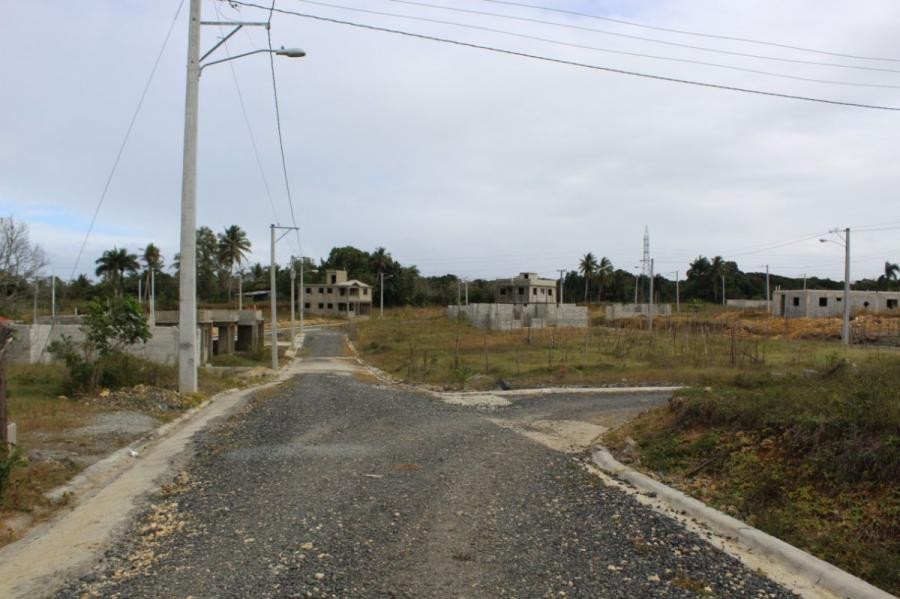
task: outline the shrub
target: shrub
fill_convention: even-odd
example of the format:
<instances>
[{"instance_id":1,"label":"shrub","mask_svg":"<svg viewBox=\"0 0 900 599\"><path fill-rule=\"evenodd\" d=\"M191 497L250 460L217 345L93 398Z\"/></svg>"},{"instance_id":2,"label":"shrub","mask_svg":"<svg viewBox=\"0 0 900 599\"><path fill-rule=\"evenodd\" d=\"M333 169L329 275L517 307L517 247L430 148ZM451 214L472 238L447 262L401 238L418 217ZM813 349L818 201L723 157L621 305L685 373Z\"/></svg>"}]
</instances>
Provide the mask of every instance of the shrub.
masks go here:
<instances>
[{"instance_id":1,"label":"shrub","mask_svg":"<svg viewBox=\"0 0 900 599\"><path fill-rule=\"evenodd\" d=\"M25 463L21 456L20 450L16 448L11 450L5 447L0 444L0 495L1 497L8 485L14 470Z\"/></svg>"}]
</instances>

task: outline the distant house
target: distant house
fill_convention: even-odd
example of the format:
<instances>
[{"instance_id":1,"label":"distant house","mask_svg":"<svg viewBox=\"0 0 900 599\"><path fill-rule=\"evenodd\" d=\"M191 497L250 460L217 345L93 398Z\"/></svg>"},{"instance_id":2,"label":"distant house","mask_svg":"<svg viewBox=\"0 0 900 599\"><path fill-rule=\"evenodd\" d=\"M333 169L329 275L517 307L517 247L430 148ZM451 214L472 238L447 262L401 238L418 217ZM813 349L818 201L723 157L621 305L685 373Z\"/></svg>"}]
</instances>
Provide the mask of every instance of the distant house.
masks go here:
<instances>
[{"instance_id":1,"label":"distant house","mask_svg":"<svg viewBox=\"0 0 900 599\"><path fill-rule=\"evenodd\" d=\"M517 278L499 279L494 282L494 297L495 303L503 303L527 305L532 304L545 304L557 302L557 280L540 278L537 273L522 272Z\"/></svg>"},{"instance_id":2,"label":"distant house","mask_svg":"<svg viewBox=\"0 0 900 599\"><path fill-rule=\"evenodd\" d=\"M307 314L319 314L323 315L353 317L370 315L372 306L372 286L357 280L347 278L347 272L343 270L326 270L326 283L310 284L305 284L303 299L304 309Z\"/></svg>"},{"instance_id":3,"label":"distant house","mask_svg":"<svg viewBox=\"0 0 900 599\"><path fill-rule=\"evenodd\" d=\"M773 293L773 313L777 316L783 316L787 318L806 317L836 317L843 314L843 290L778 290ZM853 314L860 312L881 313L900 313L900 292L874 291L850 291L850 309Z\"/></svg>"}]
</instances>

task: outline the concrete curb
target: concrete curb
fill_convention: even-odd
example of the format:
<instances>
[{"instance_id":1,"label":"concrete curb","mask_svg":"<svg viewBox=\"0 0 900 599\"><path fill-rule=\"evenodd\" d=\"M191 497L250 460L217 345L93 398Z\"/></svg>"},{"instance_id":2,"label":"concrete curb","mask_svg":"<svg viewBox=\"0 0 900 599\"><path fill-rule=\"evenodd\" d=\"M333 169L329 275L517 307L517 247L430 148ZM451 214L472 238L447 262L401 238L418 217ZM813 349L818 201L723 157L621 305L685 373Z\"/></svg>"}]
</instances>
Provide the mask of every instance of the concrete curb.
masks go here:
<instances>
[{"instance_id":1,"label":"concrete curb","mask_svg":"<svg viewBox=\"0 0 900 599\"><path fill-rule=\"evenodd\" d=\"M625 481L642 491L652 493L678 511L682 511L692 518L707 525L718 534L733 538L745 546L762 555L782 563L799 577L808 581L811 586L839 596L849 598L896 599L894 596L808 553L708 506L703 503L630 468L620 463L605 449L593 451L592 456L594 464L607 473Z\"/></svg>"}]
</instances>

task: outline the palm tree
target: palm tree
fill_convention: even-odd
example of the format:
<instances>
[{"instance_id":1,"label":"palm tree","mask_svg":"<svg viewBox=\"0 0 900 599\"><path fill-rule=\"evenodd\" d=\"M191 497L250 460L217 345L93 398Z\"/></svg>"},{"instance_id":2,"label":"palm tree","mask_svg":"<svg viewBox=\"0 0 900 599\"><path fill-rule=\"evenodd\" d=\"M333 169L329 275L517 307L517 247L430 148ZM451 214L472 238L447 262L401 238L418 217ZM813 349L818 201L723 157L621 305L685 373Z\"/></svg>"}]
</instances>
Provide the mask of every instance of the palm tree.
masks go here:
<instances>
[{"instance_id":1,"label":"palm tree","mask_svg":"<svg viewBox=\"0 0 900 599\"><path fill-rule=\"evenodd\" d=\"M582 258L579 264L579 270L585 278L585 302L589 303L589 290L590 280L598 268L598 264L596 258L592 253L588 252Z\"/></svg>"},{"instance_id":2,"label":"palm tree","mask_svg":"<svg viewBox=\"0 0 900 599\"><path fill-rule=\"evenodd\" d=\"M900 265L886 261L884 264L884 274L878 278L878 281L884 289L888 289L891 281L897 281L900 274Z\"/></svg>"},{"instance_id":3,"label":"palm tree","mask_svg":"<svg viewBox=\"0 0 900 599\"><path fill-rule=\"evenodd\" d=\"M144 288L145 296L149 298L150 290L150 271L154 271L159 272L162 268L164 263L159 248L152 243L150 243L142 250L141 259L145 265L145 284Z\"/></svg>"},{"instance_id":4,"label":"palm tree","mask_svg":"<svg viewBox=\"0 0 900 599\"><path fill-rule=\"evenodd\" d=\"M219 234L218 239L218 250L217 254L220 265L227 269L230 278L233 278L235 266L239 266L251 248L251 244L247 237L245 232L237 225L233 225L225 229L224 233ZM232 286L229 282L228 289L228 300L231 301L232 295Z\"/></svg>"},{"instance_id":5,"label":"palm tree","mask_svg":"<svg viewBox=\"0 0 900 599\"><path fill-rule=\"evenodd\" d=\"M124 278L125 272L136 272L139 268L138 257L134 254L129 254L126 249L115 248L106 251L94 262L98 265L95 271L96 276L102 276L112 284L116 295L120 297L124 294Z\"/></svg>"},{"instance_id":6,"label":"palm tree","mask_svg":"<svg viewBox=\"0 0 900 599\"><path fill-rule=\"evenodd\" d=\"M598 300L602 302L602 291L605 285L607 285L612 281L614 268L610 260L605 256L600 259L597 270L599 286Z\"/></svg>"}]
</instances>

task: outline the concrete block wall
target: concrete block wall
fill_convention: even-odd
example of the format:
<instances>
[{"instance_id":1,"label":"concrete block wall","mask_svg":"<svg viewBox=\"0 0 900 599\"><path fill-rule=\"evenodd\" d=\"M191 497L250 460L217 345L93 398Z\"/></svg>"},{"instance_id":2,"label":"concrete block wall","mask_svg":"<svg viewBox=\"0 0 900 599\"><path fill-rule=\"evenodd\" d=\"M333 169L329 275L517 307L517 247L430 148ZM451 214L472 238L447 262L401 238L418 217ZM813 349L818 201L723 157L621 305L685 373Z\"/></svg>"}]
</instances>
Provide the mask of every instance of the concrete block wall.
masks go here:
<instances>
[{"instance_id":1,"label":"concrete block wall","mask_svg":"<svg viewBox=\"0 0 900 599\"><path fill-rule=\"evenodd\" d=\"M765 300L732 299L726 299L726 307L729 307L737 309L758 310L767 310L770 304Z\"/></svg>"},{"instance_id":2,"label":"concrete block wall","mask_svg":"<svg viewBox=\"0 0 900 599\"><path fill-rule=\"evenodd\" d=\"M15 336L9 350L9 358L11 362L32 364L37 363L50 363L53 357L45 350L52 341L61 340L64 335L72 338L74 342L81 343L85 337L80 325L67 324L47 325L13 325ZM178 327L150 327L151 337L146 344L139 343L125 348L126 353L154 362L173 365L177 363L178 337Z\"/></svg>"},{"instance_id":3,"label":"concrete block wall","mask_svg":"<svg viewBox=\"0 0 900 599\"><path fill-rule=\"evenodd\" d=\"M587 307L570 304L557 305L553 304L533 304L525 305L494 303L478 303L460 306L447 306L448 317L453 318L464 316L475 326L495 330L510 330L530 327L541 328L548 326L587 327L588 323Z\"/></svg>"},{"instance_id":4,"label":"concrete block wall","mask_svg":"<svg viewBox=\"0 0 900 599\"><path fill-rule=\"evenodd\" d=\"M607 320L615 320L639 317L646 317L650 311L650 303L629 304L615 303L606 306L605 311L605 316ZM653 304L653 316L671 316L672 309L670 304Z\"/></svg>"}]
</instances>

